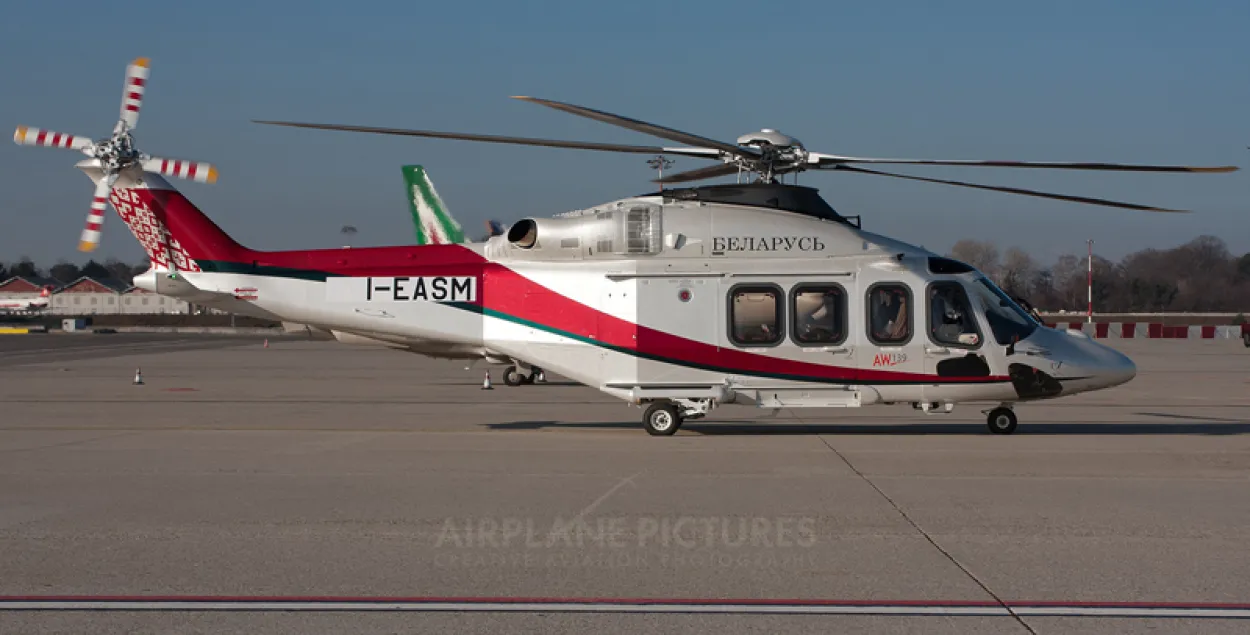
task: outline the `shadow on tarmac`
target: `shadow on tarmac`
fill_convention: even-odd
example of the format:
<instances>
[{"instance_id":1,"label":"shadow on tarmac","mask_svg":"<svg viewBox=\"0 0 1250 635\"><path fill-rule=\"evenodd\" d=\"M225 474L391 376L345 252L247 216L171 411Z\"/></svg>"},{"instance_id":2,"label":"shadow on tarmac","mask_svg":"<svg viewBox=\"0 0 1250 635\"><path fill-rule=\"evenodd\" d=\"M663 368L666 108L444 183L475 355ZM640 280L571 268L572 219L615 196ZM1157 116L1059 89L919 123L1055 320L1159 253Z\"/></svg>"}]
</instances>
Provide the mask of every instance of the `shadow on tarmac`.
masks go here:
<instances>
[{"instance_id":1,"label":"shadow on tarmac","mask_svg":"<svg viewBox=\"0 0 1250 635\"><path fill-rule=\"evenodd\" d=\"M881 424L765 424L750 422L720 422L703 420L685 422L678 434L685 432L709 436L724 435L844 435L853 434L876 435L990 435L985 425L976 423L945 424L935 423ZM1012 436L1045 435L1106 435L1111 436L1144 435L1194 435L1221 436L1250 434L1250 421L1207 418L1193 418L1177 415L1138 413L1149 416L1172 417L1194 420L1189 423L1022 423ZM565 429L574 430L641 430L641 422L592 422L566 423L546 420L542 421L520 421L486 424L487 429L516 431L523 430Z\"/></svg>"}]
</instances>

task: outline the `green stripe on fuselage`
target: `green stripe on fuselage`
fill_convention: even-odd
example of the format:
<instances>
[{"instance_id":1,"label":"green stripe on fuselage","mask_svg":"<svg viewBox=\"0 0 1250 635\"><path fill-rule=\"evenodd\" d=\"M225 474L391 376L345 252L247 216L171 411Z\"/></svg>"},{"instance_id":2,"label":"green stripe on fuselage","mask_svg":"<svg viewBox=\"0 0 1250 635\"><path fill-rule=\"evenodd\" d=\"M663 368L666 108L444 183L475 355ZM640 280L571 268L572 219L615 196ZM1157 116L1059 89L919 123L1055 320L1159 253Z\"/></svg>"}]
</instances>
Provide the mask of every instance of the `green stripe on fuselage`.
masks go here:
<instances>
[{"instance_id":1,"label":"green stripe on fuselage","mask_svg":"<svg viewBox=\"0 0 1250 635\"><path fill-rule=\"evenodd\" d=\"M224 261L197 260L196 263L204 273L222 273L237 274L316 281L324 281L329 277L343 277L344 274L337 274L311 270L289 268L255 264Z\"/></svg>"}]
</instances>

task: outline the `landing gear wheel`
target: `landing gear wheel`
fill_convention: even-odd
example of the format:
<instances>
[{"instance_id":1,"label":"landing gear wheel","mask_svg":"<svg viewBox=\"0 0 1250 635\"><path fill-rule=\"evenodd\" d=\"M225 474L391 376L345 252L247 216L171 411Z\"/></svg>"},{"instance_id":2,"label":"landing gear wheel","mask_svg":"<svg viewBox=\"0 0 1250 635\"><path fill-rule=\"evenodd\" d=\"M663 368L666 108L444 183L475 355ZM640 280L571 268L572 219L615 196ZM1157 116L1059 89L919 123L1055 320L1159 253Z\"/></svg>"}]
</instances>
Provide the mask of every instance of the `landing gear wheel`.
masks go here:
<instances>
[{"instance_id":1,"label":"landing gear wheel","mask_svg":"<svg viewBox=\"0 0 1250 635\"><path fill-rule=\"evenodd\" d=\"M1014 432L1017 427L1018 421L1016 416L1011 408L1000 407L992 410L988 413L987 422L990 431L995 434L1010 434Z\"/></svg>"},{"instance_id":2,"label":"landing gear wheel","mask_svg":"<svg viewBox=\"0 0 1250 635\"><path fill-rule=\"evenodd\" d=\"M643 419L643 424L648 434L655 436L669 436L675 434L682 422L678 409L674 404L661 402L652 403L646 410Z\"/></svg>"},{"instance_id":3,"label":"landing gear wheel","mask_svg":"<svg viewBox=\"0 0 1250 635\"><path fill-rule=\"evenodd\" d=\"M503 370L503 381L509 386L518 386L524 383L524 376L520 374L515 366L509 366Z\"/></svg>"}]
</instances>

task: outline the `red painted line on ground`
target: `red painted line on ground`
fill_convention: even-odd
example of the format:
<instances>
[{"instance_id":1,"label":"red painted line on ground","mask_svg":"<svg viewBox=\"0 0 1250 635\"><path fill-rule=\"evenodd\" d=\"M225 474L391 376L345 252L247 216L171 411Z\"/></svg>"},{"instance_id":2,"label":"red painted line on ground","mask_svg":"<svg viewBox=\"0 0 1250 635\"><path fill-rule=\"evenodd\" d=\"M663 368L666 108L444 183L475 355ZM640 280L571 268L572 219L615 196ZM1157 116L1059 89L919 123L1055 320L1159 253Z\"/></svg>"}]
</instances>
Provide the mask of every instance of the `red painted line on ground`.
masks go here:
<instances>
[{"instance_id":1,"label":"red painted line on ground","mask_svg":"<svg viewBox=\"0 0 1250 635\"><path fill-rule=\"evenodd\" d=\"M285 602L324 603L449 603L472 604L566 604L665 605L836 606L939 607L994 608L1004 606L992 601L970 600L918 600L904 599L882 600L863 599L687 598L561 597L418 596L264 596L134 595L0 595L0 602L178 602L277 603ZM1115 609L1209 609L1250 610L1250 603L1134 601L1007 600L1004 605L1012 608L1025 607Z\"/></svg>"}]
</instances>

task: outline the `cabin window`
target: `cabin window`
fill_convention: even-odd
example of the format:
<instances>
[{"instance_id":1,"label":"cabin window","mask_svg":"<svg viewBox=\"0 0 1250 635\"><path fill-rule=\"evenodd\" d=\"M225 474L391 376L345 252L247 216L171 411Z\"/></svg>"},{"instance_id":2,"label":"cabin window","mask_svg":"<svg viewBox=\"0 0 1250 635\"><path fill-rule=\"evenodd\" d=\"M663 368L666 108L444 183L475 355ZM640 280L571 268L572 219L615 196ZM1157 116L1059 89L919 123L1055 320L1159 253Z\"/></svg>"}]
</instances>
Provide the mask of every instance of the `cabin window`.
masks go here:
<instances>
[{"instance_id":1,"label":"cabin window","mask_svg":"<svg viewBox=\"0 0 1250 635\"><path fill-rule=\"evenodd\" d=\"M978 348L982 342L971 303L962 284L952 281L931 283L928 291L930 339L936 344L949 347Z\"/></svg>"},{"instance_id":2,"label":"cabin window","mask_svg":"<svg viewBox=\"0 0 1250 635\"><path fill-rule=\"evenodd\" d=\"M845 290L838 284L806 284L795 287L791 292L792 338L795 343L804 346L836 345L842 343L847 338L846 323L847 304Z\"/></svg>"},{"instance_id":3,"label":"cabin window","mask_svg":"<svg viewBox=\"0 0 1250 635\"><path fill-rule=\"evenodd\" d=\"M731 288L729 314L730 340L738 346L771 346L780 343L783 337L782 303L783 293L779 287L768 285L742 285Z\"/></svg>"},{"instance_id":4,"label":"cabin window","mask_svg":"<svg viewBox=\"0 0 1250 635\"><path fill-rule=\"evenodd\" d=\"M910 341L912 334L911 317L912 309L911 295L907 286L900 283L885 283L872 286L868 292L869 339L872 343L880 345L901 345Z\"/></svg>"}]
</instances>

